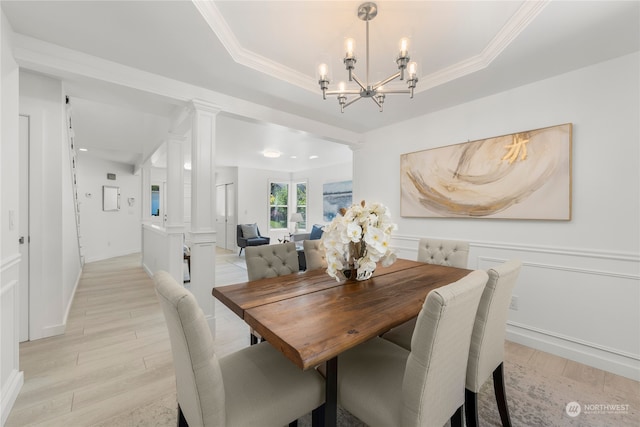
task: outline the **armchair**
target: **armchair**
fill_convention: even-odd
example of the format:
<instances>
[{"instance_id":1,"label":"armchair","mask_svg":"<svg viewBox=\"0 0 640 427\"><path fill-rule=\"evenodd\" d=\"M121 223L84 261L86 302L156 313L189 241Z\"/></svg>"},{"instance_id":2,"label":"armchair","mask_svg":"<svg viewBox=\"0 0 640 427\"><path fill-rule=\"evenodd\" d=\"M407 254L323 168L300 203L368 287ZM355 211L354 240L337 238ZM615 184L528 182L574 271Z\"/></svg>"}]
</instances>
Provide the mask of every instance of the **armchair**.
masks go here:
<instances>
[{"instance_id":1,"label":"armchair","mask_svg":"<svg viewBox=\"0 0 640 427\"><path fill-rule=\"evenodd\" d=\"M252 224L237 224L237 245L240 249L239 254L240 257L242 250L248 246L255 246L266 245L270 243L270 238L261 235L256 223Z\"/></svg>"}]
</instances>

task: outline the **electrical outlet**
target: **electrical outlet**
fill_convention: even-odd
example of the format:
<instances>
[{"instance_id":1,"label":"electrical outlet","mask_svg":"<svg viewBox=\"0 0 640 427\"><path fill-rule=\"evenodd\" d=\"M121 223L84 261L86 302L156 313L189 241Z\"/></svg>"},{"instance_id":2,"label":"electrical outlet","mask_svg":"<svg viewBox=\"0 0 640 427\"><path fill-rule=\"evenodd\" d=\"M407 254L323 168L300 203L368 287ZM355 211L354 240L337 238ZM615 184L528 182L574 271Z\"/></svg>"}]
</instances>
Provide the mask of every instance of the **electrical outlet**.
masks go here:
<instances>
[{"instance_id":1,"label":"electrical outlet","mask_svg":"<svg viewBox=\"0 0 640 427\"><path fill-rule=\"evenodd\" d=\"M518 310L518 297L516 296L512 296L511 299L510 306L509 304L509 309L516 311Z\"/></svg>"}]
</instances>

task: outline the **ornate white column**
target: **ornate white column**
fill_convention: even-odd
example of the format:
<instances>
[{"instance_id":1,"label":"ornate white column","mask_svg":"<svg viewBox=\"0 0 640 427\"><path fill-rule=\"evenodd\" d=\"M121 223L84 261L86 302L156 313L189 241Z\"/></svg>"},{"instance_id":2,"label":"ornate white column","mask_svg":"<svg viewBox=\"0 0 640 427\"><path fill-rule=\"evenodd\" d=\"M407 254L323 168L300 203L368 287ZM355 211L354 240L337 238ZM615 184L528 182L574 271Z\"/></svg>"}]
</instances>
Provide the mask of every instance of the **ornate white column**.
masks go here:
<instances>
[{"instance_id":1,"label":"ornate white column","mask_svg":"<svg viewBox=\"0 0 640 427\"><path fill-rule=\"evenodd\" d=\"M215 214L215 158L216 116L221 110L214 105L198 100L193 100L191 106L191 208L191 282L187 284L204 312L212 333L215 334L215 320L214 303L212 292L215 280L216 233Z\"/></svg>"},{"instance_id":2,"label":"ornate white column","mask_svg":"<svg viewBox=\"0 0 640 427\"><path fill-rule=\"evenodd\" d=\"M166 142L167 166L166 211L167 219L165 227L167 235L167 247L168 271L178 283L183 283L183 261L184 205L184 154L183 145L186 138L174 135L170 135Z\"/></svg>"}]
</instances>

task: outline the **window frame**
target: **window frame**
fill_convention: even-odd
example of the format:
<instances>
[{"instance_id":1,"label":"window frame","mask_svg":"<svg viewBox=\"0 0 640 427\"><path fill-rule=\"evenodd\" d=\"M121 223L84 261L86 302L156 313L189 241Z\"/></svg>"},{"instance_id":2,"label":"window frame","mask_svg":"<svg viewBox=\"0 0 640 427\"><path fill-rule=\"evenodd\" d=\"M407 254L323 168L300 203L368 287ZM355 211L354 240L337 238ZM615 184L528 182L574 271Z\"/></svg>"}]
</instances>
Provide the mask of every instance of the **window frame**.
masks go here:
<instances>
[{"instance_id":1,"label":"window frame","mask_svg":"<svg viewBox=\"0 0 640 427\"><path fill-rule=\"evenodd\" d=\"M289 220L291 189L291 181L277 180L269 180L268 191L268 220L269 230L278 231L284 230L288 231L289 227ZM273 188L273 184L279 185L286 186L287 190L287 204L272 204ZM277 227L277 228L272 225L272 210L275 209L286 209L285 217L284 221L285 227Z\"/></svg>"},{"instance_id":2,"label":"window frame","mask_svg":"<svg viewBox=\"0 0 640 427\"><path fill-rule=\"evenodd\" d=\"M304 221L299 223L305 225L297 229L300 231L306 231L308 228L308 180L304 180L298 180L291 183L295 186L295 194L291 196L293 197L293 201L292 205L295 210L291 212L300 212L298 208L303 207L304 209L303 215ZM305 204L303 205L298 204L298 185L305 185Z\"/></svg>"}]
</instances>

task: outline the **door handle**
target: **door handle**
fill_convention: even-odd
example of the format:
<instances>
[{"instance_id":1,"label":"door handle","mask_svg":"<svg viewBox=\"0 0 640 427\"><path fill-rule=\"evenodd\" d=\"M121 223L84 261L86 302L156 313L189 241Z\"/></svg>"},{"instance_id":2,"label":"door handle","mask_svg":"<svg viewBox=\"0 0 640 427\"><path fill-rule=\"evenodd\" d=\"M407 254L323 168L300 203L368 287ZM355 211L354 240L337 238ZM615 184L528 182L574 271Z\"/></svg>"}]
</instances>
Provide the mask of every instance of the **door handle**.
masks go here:
<instances>
[{"instance_id":1,"label":"door handle","mask_svg":"<svg viewBox=\"0 0 640 427\"><path fill-rule=\"evenodd\" d=\"M24 236L21 236L19 239L19 244L24 244Z\"/></svg>"}]
</instances>

